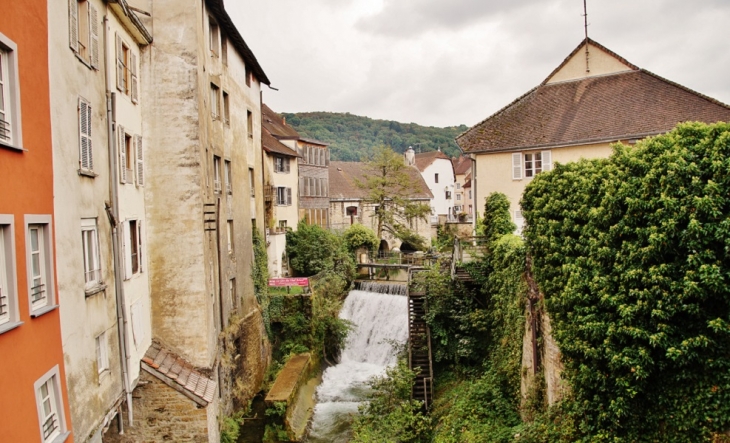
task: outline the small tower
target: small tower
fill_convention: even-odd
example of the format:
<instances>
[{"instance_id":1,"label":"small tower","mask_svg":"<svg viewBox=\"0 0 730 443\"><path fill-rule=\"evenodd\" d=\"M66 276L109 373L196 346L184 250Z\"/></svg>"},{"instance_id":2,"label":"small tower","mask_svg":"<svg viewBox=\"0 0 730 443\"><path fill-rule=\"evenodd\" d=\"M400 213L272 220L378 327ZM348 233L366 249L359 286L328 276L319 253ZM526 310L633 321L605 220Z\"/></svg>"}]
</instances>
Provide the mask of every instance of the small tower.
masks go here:
<instances>
[{"instance_id":1,"label":"small tower","mask_svg":"<svg viewBox=\"0 0 730 443\"><path fill-rule=\"evenodd\" d=\"M404 154L405 160L406 165L410 166L415 165L415 152L412 147L413 146L409 146L409 147Z\"/></svg>"}]
</instances>

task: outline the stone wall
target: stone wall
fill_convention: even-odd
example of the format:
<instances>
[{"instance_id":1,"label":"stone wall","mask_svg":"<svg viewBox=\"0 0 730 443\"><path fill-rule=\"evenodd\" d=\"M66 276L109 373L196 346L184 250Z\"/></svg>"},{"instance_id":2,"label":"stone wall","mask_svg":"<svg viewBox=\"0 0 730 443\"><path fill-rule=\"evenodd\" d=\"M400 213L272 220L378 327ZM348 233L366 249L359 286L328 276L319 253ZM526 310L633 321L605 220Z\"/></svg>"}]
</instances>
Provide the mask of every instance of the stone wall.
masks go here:
<instances>
[{"instance_id":1,"label":"stone wall","mask_svg":"<svg viewBox=\"0 0 730 443\"><path fill-rule=\"evenodd\" d=\"M143 442L147 443L168 442L209 442L207 409L215 406L211 404L206 408L200 408L197 404L187 397L166 385L149 373L142 371L140 377L140 381L133 394L134 427L127 426L126 405L122 407L125 425L124 434L120 435L118 431L117 420L113 421L107 432L103 435L103 443L132 443Z\"/></svg>"}]
</instances>

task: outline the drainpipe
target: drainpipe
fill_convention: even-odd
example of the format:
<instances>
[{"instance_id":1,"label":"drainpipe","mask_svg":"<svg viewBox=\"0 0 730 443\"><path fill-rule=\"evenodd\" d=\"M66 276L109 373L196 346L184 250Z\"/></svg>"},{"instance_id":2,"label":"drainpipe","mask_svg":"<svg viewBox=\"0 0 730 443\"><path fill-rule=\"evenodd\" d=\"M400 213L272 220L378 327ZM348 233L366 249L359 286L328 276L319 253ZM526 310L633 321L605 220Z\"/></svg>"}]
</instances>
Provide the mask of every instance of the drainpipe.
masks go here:
<instances>
[{"instance_id":1,"label":"drainpipe","mask_svg":"<svg viewBox=\"0 0 730 443\"><path fill-rule=\"evenodd\" d=\"M111 225L112 233L113 264L114 268L117 322L122 376L124 394L126 394L129 426L133 426L133 418L132 395L130 384L128 368L127 329L127 318L123 285L123 277L122 270L123 262L120 249L119 226L118 166L115 145L116 136L115 93L111 92L109 84L108 41L108 18L105 14L104 19L104 69L106 88L106 99L108 146L110 177L111 208L107 203L106 208Z\"/></svg>"},{"instance_id":2,"label":"drainpipe","mask_svg":"<svg viewBox=\"0 0 730 443\"><path fill-rule=\"evenodd\" d=\"M473 193L473 200L474 212L472 218L472 230L473 228L472 236L477 236L477 223L479 208L477 195L478 191L477 182L477 166L476 157L475 153L470 155L471 163L471 170L472 180L471 185Z\"/></svg>"}]
</instances>

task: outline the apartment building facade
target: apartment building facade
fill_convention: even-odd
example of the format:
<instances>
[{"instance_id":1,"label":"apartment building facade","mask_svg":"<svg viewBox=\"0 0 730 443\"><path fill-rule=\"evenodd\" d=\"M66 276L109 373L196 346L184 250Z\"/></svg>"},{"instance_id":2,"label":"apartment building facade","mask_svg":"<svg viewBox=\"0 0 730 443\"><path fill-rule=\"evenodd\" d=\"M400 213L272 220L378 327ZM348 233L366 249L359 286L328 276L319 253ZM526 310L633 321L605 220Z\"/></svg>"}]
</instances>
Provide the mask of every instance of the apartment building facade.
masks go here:
<instances>
[{"instance_id":1,"label":"apartment building facade","mask_svg":"<svg viewBox=\"0 0 730 443\"><path fill-rule=\"evenodd\" d=\"M49 90L48 4L44 1L30 2L5 2L0 15L0 177L4 178L0 195L0 354L3 358L0 362L0 440L11 442L74 442L65 378L65 366L61 335L60 302L56 271L56 257L64 257L67 252L54 249L54 232L57 219L54 213L54 180Z\"/></svg>"}]
</instances>

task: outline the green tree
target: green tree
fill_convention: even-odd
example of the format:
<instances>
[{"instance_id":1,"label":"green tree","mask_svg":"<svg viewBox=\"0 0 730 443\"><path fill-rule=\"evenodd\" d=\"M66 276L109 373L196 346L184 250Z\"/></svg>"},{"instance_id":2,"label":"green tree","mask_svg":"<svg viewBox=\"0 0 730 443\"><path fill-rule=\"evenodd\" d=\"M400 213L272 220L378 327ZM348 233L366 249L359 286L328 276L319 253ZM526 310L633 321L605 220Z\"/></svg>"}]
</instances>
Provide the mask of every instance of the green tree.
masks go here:
<instances>
[{"instance_id":1,"label":"green tree","mask_svg":"<svg viewBox=\"0 0 730 443\"><path fill-rule=\"evenodd\" d=\"M350 253L355 254L359 248L364 248L371 252L377 249L379 244L379 239L372 230L365 226L360 224L353 224L343 234L344 241Z\"/></svg>"},{"instance_id":2,"label":"green tree","mask_svg":"<svg viewBox=\"0 0 730 443\"><path fill-rule=\"evenodd\" d=\"M302 276L311 276L316 274L327 268L332 266L332 258L333 252L339 248L339 243L337 237L333 234L317 225L309 224L304 220L299 222L296 231L288 231L286 234L286 251L290 261L290 264L295 273Z\"/></svg>"},{"instance_id":3,"label":"green tree","mask_svg":"<svg viewBox=\"0 0 730 443\"><path fill-rule=\"evenodd\" d=\"M356 185L367 192L363 202L374 206L374 213L377 223L376 237L383 238L383 231L419 249L426 249L425 240L412 231L409 227L409 221L420 218L425 220L430 211L430 205L411 200L411 196L417 192L417 183L409 171L410 166L406 165L402 156L396 153L389 147L381 146L376 148L372 158L364 163L367 177L364 182L357 181Z\"/></svg>"},{"instance_id":4,"label":"green tree","mask_svg":"<svg viewBox=\"0 0 730 443\"><path fill-rule=\"evenodd\" d=\"M485 201L484 218L481 220L484 228L484 234L487 238L488 242L493 242L499 239L502 235L513 233L516 228L515 224L511 220L509 208L510 208L510 202L505 194L497 192L493 192L486 197Z\"/></svg>"}]
</instances>

